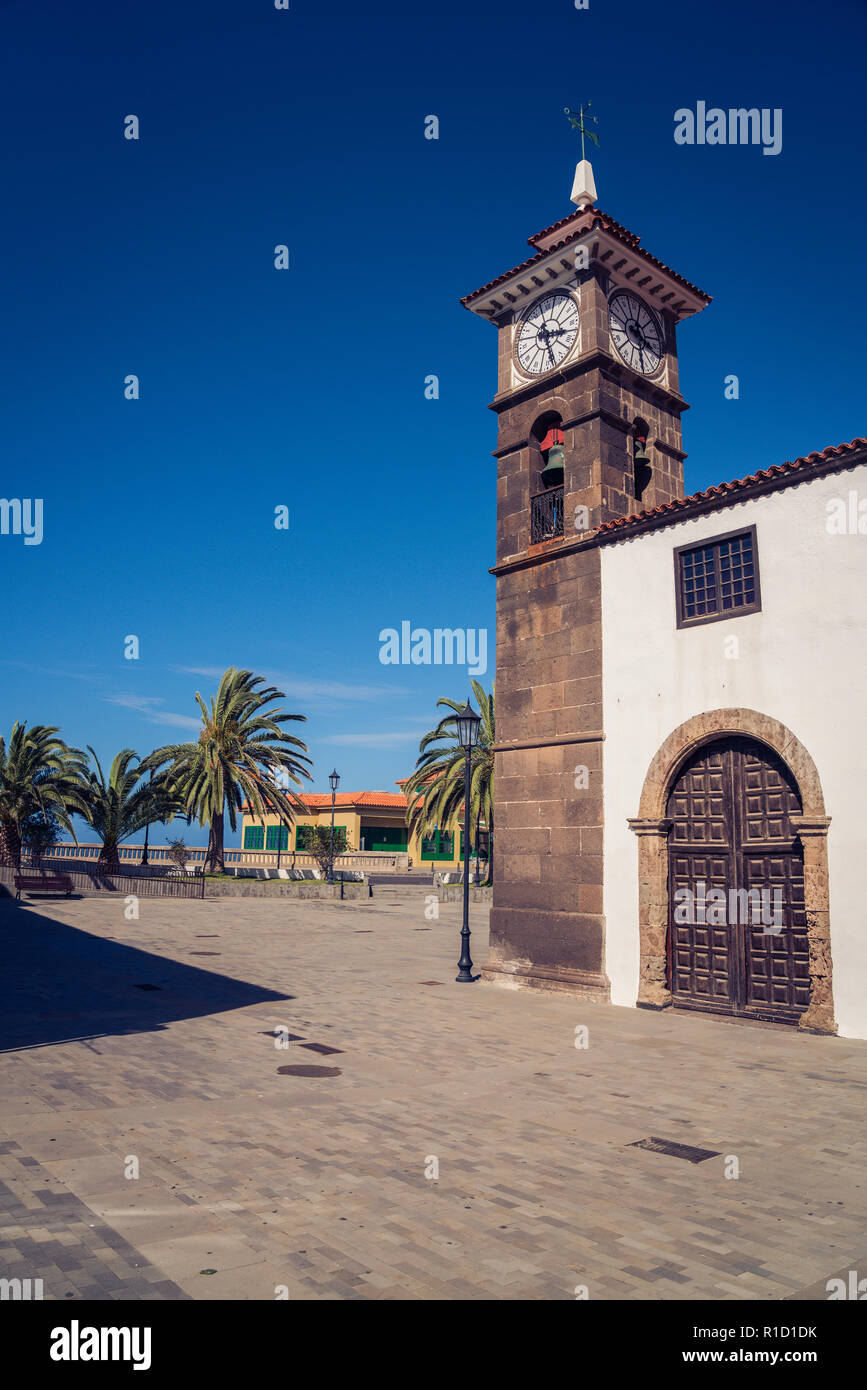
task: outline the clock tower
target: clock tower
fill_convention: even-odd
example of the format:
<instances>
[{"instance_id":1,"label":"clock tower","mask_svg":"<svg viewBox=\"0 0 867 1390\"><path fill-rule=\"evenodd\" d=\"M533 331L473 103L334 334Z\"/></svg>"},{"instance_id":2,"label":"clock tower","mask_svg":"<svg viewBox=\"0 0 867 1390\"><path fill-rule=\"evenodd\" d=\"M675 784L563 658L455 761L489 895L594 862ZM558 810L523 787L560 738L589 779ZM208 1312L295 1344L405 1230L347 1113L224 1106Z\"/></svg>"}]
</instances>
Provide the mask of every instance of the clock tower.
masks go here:
<instances>
[{"instance_id":1,"label":"clock tower","mask_svg":"<svg viewBox=\"0 0 867 1390\"><path fill-rule=\"evenodd\" d=\"M564 989L598 998L607 998L603 888L603 748L601 572L598 526L684 496L681 415L688 406L679 392L676 325L709 304L709 297L641 247L639 238L598 209L590 164L580 161L571 195L577 211L528 239L534 254L462 300L467 308L495 325L498 335L498 389L491 407L498 417L497 548L497 736L495 774L494 895L491 920L491 951L482 978L498 983Z\"/></svg>"}]
</instances>

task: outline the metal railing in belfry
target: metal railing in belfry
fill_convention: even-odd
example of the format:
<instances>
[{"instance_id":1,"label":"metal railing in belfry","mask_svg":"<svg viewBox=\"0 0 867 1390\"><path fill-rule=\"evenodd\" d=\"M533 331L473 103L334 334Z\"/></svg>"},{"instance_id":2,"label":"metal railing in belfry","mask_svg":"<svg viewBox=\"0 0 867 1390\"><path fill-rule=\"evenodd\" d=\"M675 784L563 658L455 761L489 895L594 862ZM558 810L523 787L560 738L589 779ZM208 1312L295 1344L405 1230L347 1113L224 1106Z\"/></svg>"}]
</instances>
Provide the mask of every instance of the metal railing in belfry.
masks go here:
<instances>
[{"instance_id":1,"label":"metal railing in belfry","mask_svg":"<svg viewBox=\"0 0 867 1390\"><path fill-rule=\"evenodd\" d=\"M551 488L531 498L530 545L564 536L564 487L560 486Z\"/></svg>"}]
</instances>

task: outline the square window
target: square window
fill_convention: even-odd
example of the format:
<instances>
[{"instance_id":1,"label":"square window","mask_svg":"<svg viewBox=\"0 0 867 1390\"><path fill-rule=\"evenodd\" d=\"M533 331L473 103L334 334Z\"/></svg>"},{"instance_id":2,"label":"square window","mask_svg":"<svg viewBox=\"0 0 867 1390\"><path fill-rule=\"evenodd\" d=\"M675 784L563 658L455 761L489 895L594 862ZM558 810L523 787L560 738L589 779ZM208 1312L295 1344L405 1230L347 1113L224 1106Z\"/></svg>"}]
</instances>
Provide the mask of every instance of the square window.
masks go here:
<instances>
[{"instance_id":1,"label":"square window","mask_svg":"<svg viewBox=\"0 0 867 1390\"><path fill-rule=\"evenodd\" d=\"M705 542L699 546L679 547L674 550L677 617L677 628L743 615L761 610L757 553L756 530L754 526L742 532L728 533Z\"/></svg>"},{"instance_id":2,"label":"square window","mask_svg":"<svg viewBox=\"0 0 867 1390\"><path fill-rule=\"evenodd\" d=\"M273 825L267 827L266 838L266 849L272 852L288 850L288 845L289 831L287 826L283 825L279 826Z\"/></svg>"}]
</instances>

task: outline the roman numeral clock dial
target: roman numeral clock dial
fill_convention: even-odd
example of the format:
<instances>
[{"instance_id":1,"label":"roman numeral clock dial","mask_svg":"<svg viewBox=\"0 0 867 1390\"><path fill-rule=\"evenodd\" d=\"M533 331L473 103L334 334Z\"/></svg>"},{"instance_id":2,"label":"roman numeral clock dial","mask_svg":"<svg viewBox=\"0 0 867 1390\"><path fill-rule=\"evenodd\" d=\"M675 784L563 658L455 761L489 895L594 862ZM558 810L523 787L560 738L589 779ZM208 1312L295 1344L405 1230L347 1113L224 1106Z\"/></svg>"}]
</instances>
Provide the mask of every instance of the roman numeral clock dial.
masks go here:
<instances>
[{"instance_id":1,"label":"roman numeral clock dial","mask_svg":"<svg viewBox=\"0 0 867 1390\"><path fill-rule=\"evenodd\" d=\"M616 291L609 300L609 321L611 337L618 354L627 366L644 375L653 375L660 366L664 352L664 339L660 321L644 302L635 295L627 291Z\"/></svg>"},{"instance_id":2,"label":"roman numeral clock dial","mask_svg":"<svg viewBox=\"0 0 867 1390\"><path fill-rule=\"evenodd\" d=\"M558 366L566 358L577 337L579 325L578 306L570 294L557 292L537 301L520 321L517 334L516 357L520 368L528 375L539 375Z\"/></svg>"}]
</instances>

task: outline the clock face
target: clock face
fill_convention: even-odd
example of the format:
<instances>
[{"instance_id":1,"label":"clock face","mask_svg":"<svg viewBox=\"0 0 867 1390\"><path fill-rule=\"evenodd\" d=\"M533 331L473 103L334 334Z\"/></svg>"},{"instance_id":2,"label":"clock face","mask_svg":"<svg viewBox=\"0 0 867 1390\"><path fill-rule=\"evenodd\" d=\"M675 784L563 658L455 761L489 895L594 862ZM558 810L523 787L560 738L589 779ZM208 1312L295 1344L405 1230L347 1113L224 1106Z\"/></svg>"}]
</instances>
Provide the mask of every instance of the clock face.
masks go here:
<instances>
[{"instance_id":1,"label":"clock face","mask_svg":"<svg viewBox=\"0 0 867 1390\"><path fill-rule=\"evenodd\" d=\"M661 324L655 314L635 295L628 291L616 291L609 300L609 319L611 336L618 353L627 366L645 375L652 375L660 366L664 351L664 342Z\"/></svg>"},{"instance_id":2,"label":"clock face","mask_svg":"<svg viewBox=\"0 0 867 1390\"><path fill-rule=\"evenodd\" d=\"M569 293L557 292L537 301L521 320L517 335L516 350L517 361L524 372L533 375L538 375L559 365L567 356L577 337L579 325L578 306Z\"/></svg>"}]
</instances>

